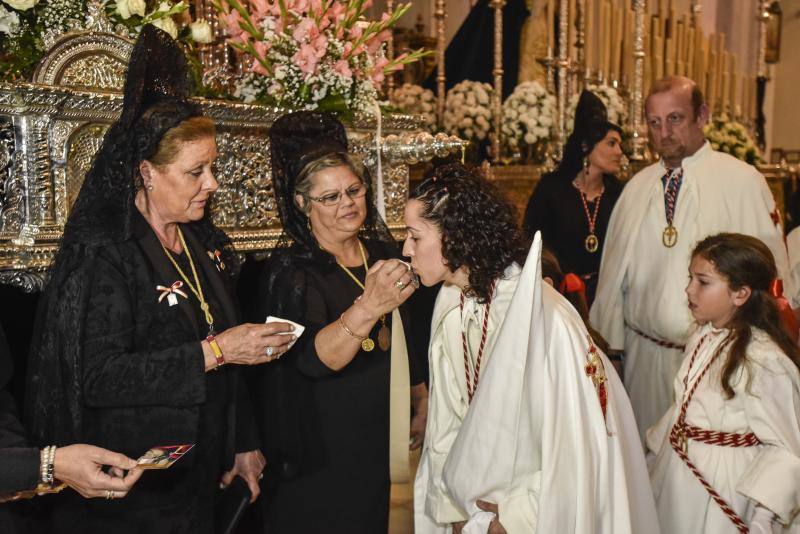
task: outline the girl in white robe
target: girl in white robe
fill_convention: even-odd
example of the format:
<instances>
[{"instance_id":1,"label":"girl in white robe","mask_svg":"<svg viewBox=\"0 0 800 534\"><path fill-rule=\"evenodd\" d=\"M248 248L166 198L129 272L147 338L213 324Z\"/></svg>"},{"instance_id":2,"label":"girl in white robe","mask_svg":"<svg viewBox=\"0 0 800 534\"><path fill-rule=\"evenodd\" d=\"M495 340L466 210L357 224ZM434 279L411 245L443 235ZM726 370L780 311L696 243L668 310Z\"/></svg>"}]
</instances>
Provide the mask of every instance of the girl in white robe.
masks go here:
<instances>
[{"instance_id":1,"label":"girl in white robe","mask_svg":"<svg viewBox=\"0 0 800 534\"><path fill-rule=\"evenodd\" d=\"M800 355L781 324L770 287L777 275L773 255L760 240L739 234L720 234L703 239L693 251L687 292L691 312L698 324L686 347L686 356L674 382L675 404L647 434L647 447L653 454L650 470L662 534L719 534L737 532L756 534L800 533L800 396Z\"/></svg>"},{"instance_id":2,"label":"girl in white robe","mask_svg":"<svg viewBox=\"0 0 800 534\"><path fill-rule=\"evenodd\" d=\"M541 240L538 233L526 259L512 211L494 188L474 170L456 164L440 167L412 193L406 209L407 239L403 250L425 286L444 281L434 309L430 350L430 400L424 448L415 483L415 533L512 534L657 534L658 526L642 448L628 398L609 361L595 347L577 311L559 293L541 280Z\"/></svg>"}]
</instances>

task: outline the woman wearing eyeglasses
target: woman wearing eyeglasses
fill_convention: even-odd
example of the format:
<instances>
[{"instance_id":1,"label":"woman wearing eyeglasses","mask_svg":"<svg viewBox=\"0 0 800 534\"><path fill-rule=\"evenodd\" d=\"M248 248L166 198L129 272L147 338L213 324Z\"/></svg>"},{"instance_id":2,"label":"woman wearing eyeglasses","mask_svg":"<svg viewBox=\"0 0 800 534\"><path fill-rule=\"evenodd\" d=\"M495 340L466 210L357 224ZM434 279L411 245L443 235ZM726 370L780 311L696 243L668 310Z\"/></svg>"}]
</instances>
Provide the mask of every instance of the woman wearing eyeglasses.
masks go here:
<instances>
[{"instance_id":1,"label":"woman wearing eyeglasses","mask_svg":"<svg viewBox=\"0 0 800 534\"><path fill-rule=\"evenodd\" d=\"M394 461L408 461L409 443L413 449L421 444L427 410L427 392L411 349L410 324L403 304L414 291L410 267L398 260L400 253L374 205L370 179L365 169L348 152L344 128L333 115L303 110L277 119L270 131L273 178L284 234L263 272L259 294L261 320L270 315L292 320L307 328L294 346L267 373L257 369L256 403L268 466L264 503L265 530L271 533L374 533L388 530L390 478L404 474ZM411 400L414 405L414 417L409 428Z\"/></svg>"}]
</instances>

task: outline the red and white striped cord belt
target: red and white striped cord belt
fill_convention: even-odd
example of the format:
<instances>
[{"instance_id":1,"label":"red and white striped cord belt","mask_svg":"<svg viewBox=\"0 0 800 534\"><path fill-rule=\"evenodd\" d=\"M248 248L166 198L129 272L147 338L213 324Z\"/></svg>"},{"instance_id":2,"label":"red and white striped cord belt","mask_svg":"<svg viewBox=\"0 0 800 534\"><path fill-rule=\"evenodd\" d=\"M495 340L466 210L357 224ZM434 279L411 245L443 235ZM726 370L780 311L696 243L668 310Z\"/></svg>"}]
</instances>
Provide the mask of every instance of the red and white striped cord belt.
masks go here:
<instances>
[{"instance_id":1,"label":"red and white striped cord belt","mask_svg":"<svg viewBox=\"0 0 800 534\"><path fill-rule=\"evenodd\" d=\"M699 384L716 358L730 342L730 338L723 342L698 376L685 398L678 419L670 431L669 442L673 449L686 465L741 534L748 534L749 528L727 502L708 482L697 467L689 458L687 453L689 440L696 441L712 445L731 447L748 447L757 445L761 443L754 433L741 434L709 430L686 424L686 414L688 406ZM684 381L684 386L688 385L688 377L695 359L700 349L706 340L707 335L701 339L693 352Z\"/></svg>"},{"instance_id":2,"label":"red and white striped cord belt","mask_svg":"<svg viewBox=\"0 0 800 534\"><path fill-rule=\"evenodd\" d=\"M628 326L631 330L638 335L662 347L684 351L686 346L668 341L661 340L648 335L633 327L629 325Z\"/></svg>"}]
</instances>

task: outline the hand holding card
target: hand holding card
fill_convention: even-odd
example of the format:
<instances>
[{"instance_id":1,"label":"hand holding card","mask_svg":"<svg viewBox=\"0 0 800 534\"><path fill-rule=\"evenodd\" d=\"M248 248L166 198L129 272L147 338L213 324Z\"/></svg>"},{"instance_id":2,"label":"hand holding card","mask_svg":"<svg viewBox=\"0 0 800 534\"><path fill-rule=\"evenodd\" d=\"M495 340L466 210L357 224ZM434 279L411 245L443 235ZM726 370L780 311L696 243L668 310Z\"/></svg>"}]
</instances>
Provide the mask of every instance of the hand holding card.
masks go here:
<instances>
[{"instance_id":1,"label":"hand holding card","mask_svg":"<svg viewBox=\"0 0 800 534\"><path fill-rule=\"evenodd\" d=\"M178 445L160 446L154 447L149 450L137 460L138 466L143 469L166 469L170 467L179 459L195 446L193 444L185 444L183 445Z\"/></svg>"}]
</instances>

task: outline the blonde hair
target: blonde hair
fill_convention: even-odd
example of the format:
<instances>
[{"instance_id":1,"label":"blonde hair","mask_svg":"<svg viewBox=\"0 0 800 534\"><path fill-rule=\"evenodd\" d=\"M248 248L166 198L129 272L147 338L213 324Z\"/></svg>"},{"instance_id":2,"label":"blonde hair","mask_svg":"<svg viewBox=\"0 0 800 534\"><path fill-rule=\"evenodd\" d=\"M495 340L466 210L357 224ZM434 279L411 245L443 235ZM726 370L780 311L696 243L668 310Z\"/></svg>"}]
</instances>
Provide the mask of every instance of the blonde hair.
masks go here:
<instances>
[{"instance_id":1,"label":"blonde hair","mask_svg":"<svg viewBox=\"0 0 800 534\"><path fill-rule=\"evenodd\" d=\"M210 118L204 117L191 117L172 128L167 131L160 140L155 154L149 160L151 164L158 167L162 167L173 162L179 153L183 143L195 141L209 137L215 137L216 131L214 123Z\"/></svg>"}]
</instances>

